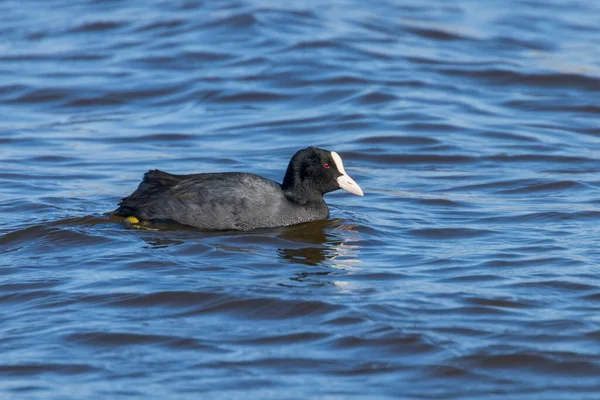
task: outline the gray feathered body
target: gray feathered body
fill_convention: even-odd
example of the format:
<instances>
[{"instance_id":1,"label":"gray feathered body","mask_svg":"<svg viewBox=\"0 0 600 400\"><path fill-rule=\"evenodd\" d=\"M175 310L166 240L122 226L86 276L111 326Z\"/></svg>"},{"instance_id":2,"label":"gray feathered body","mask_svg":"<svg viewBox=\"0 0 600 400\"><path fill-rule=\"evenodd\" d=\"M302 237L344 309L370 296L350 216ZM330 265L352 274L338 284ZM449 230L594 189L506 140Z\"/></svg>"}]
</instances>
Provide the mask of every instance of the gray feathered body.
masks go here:
<instances>
[{"instance_id":1,"label":"gray feathered body","mask_svg":"<svg viewBox=\"0 0 600 400\"><path fill-rule=\"evenodd\" d=\"M157 170L153 170L146 173L142 182L134 193L122 199L115 214L127 217L134 216L143 220L166 220L203 229L216 230L247 230L289 225L326 218L330 215L327 206L322 196L319 200L301 204L286 196L279 183L250 173L214 173L183 175L176 175Z\"/></svg>"}]
</instances>

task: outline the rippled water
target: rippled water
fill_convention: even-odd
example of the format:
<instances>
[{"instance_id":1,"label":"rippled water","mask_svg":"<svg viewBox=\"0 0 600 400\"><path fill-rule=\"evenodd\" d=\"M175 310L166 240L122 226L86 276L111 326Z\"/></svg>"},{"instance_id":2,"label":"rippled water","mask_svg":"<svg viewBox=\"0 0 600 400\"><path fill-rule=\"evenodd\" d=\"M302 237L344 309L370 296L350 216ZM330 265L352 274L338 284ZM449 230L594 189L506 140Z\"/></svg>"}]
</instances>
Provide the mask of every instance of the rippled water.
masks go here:
<instances>
[{"instance_id":1,"label":"rippled water","mask_svg":"<svg viewBox=\"0 0 600 400\"><path fill-rule=\"evenodd\" d=\"M600 392L600 126L600 3L589 1L378 1L340 0L329 2L210 1L29 1L0 1L0 398L126 398L226 398L597 399ZM249 171L280 181L291 154L309 144L338 151L365 192L364 199L339 192L327 196L333 219L294 227L248 233L204 233L189 229L139 230L127 228L108 215L120 198L132 192L147 169L158 168L172 172Z\"/></svg>"}]
</instances>

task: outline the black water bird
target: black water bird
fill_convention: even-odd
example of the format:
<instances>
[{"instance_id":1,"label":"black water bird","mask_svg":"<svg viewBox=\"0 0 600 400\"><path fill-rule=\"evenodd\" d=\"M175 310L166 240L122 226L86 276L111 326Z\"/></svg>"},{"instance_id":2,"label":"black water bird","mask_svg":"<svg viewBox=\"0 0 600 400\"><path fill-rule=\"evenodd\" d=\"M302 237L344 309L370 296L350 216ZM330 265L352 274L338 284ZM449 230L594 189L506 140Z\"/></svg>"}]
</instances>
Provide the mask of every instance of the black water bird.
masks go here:
<instances>
[{"instance_id":1,"label":"black water bird","mask_svg":"<svg viewBox=\"0 0 600 400\"><path fill-rule=\"evenodd\" d=\"M114 214L127 217L134 221L172 221L185 225L208 230L239 230L246 231L261 228L285 226L328 218L329 210L323 198L324 194L340 189L344 189L356 195L363 196L363 192L356 182L346 174L341 158L337 153L313 147L308 147L297 152L291 159L281 184L254 174L233 172L177 175L157 170L148 171L136 191L121 200Z\"/></svg>"}]
</instances>

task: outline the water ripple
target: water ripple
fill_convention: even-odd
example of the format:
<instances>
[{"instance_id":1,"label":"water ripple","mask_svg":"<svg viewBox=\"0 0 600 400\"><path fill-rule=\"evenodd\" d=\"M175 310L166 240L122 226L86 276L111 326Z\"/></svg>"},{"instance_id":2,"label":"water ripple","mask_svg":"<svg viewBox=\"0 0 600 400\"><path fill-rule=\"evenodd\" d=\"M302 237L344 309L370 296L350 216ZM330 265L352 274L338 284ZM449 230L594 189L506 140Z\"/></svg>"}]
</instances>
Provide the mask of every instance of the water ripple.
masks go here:
<instances>
[{"instance_id":1,"label":"water ripple","mask_svg":"<svg viewBox=\"0 0 600 400\"><path fill-rule=\"evenodd\" d=\"M269 398L396 399L597 398L600 390L599 252L599 140L597 92L600 88L598 6L595 2L533 1L384 2L276 3L258 0L123 2L93 0L65 6L62 0L36 2L33 8L8 0L0 3L0 286L0 397L7 398L137 398ZM331 220L245 234L200 232L181 226L157 223L148 230L136 229L109 215L121 198L134 190L146 170L157 168L176 173L247 171L280 181L292 153L310 144L340 152L349 173L366 191L363 199L339 192L327 194Z\"/></svg>"}]
</instances>

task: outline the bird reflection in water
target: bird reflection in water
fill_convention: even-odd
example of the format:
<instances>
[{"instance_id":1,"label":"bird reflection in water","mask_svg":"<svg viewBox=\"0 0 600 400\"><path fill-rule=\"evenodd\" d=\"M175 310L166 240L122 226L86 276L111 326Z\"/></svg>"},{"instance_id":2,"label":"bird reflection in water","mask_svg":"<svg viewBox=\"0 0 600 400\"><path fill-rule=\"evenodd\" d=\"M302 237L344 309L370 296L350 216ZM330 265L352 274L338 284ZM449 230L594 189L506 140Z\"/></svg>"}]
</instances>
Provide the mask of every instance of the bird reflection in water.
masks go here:
<instances>
[{"instance_id":1,"label":"bird reflection in water","mask_svg":"<svg viewBox=\"0 0 600 400\"><path fill-rule=\"evenodd\" d=\"M299 243L311 244L312 246L293 248L278 248L278 255L291 263L317 267L325 266L328 270L307 271L297 272L289 280L302 284L310 284L318 286L332 285L342 288L347 288L349 282L318 279L332 274L337 275L335 270L341 270L350 271L356 269L357 264L362 263L358 257L359 246L354 244L347 244L349 238L356 237L358 234L356 225L346 223L341 219L317 221L281 229L277 235L280 238Z\"/></svg>"},{"instance_id":2,"label":"bird reflection in water","mask_svg":"<svg viewBox=\"0 0 600 400\"><path fill-rule=\"evenodd\" d=\"M257 254L275 250L277 255L288 264L306 266L300 271L294 268L290 271L293 275L285 278L287 283L279 283L284 286L310 285L315 286L335 286L349 290L349 282L339 281L340 277L356 269L361 262L359 257L360 247L357 243L359 236L358 225L346 223L343 219L333 219L331 220L322 220L286 227L242 233L234 232L204 232L193 228L177 225L153 226L154 230L137 232L150 248L163 248L181 245L197 247L202 242L202 251L207 246L230 253L244 253ZM322 278L330 275L338 280ZM164 236L165 231L172 234L168 237Z\"/></svg>"},{"instance_id":3,"label":"bird reflection in water","mask_svg":"<svg viewBox=\"0 0 600 400\"><path fill-rule=\"evenodd\" d=\"M346 239L340 232L347 232L355 236L356 234L355 226L351 224L345 224L343 219L336 219L334 220L324 220L283 228L278 232L277 237L293 242L311 244L316 246L301 247L297 248L279 248L279 255L290 262L314 266L322 265L326 261L334 261L332 267L340 269L351 269L353 264L360 263L360 260L355 257L358 250L358 246L345 244Z\"/></svg>"}]
</instances>

